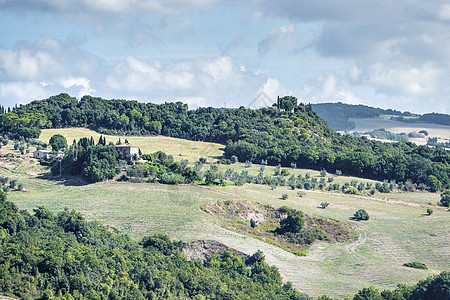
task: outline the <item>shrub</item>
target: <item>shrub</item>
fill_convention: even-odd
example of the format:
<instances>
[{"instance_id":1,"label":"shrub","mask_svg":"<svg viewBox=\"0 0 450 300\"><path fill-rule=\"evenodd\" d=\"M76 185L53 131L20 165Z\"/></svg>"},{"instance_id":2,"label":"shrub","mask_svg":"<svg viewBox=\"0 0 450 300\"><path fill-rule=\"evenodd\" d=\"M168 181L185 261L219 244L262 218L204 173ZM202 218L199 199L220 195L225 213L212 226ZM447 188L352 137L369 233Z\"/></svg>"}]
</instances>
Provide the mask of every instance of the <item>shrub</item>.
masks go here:
<instances>
[{"instance_id":1,"label":"shrub","mask_svg":"<svg viewBox=\"0 0 450 300\"><path fill-rule=\"evenodd\" d=\"M407 263L403 264L403 266L413 268L419 269L423 269L425 270L429 268L423 263L417 262L409 262L411 263Z\"/></svg>"},{"instance_id":2,"label":"shrub","mask_svg":"<svg viewBox=\"0 0 450 300\"><path fill-rule=\"evenodd\" d=\"M245 165L246 168L250 168L252 166L252 162L251 161L247 161L246 160Z\"/></svg>"},{"instance_id":3,"label":"shrub","mask_svg":"<svg viewBox=\"0 0 450 300\"><path fill-rule=\"evenodd\" d=\"M282 169L281 172L282 177L283 176L287 176L291 174L290 173L288 169Z\"/></svg>"},{"instance_id":4,"label":"shrub","mask_svg":"<svg viewBox=\"0 0 450 300\"><path fill-rule=\"evenodd\" d=\"M336 170L335 174L338 176L341 176L342 175L342 171L340 170Z\"/></svg>"},{"instance_id":5,"label":"shrub","mask_svg":"<svg viewBox=\"0 0 450 300\"><path fill-rule=\"evenodd\" d=\"M450 190L445 190L441 195L441 200L437 203L441 206L448 207L450 206Z\"/></svg>"},{"instance_id":6,"label":"shrub","mask_svg":"<svg viewBox=\"0 0 450 300\"><path fill-rule=\"evenodd\" d=\"M328 205L329 207L329 203L325 201L326 202L321 202L321 204L320 204L322 209L325 209Z\"/></svg>"},{"instance_id":7,"label":"shrub","mask_svg":"<svg viewBox=\"0 0 450 300\"><path fill-rule=\"evenodd\" d=\"M430 208L427 209L427 214L430 215L433 213L433 210Z\"/></svg>"},{"instance_id":8,"label":"shrub","mask_svg":"<svg viewBox=\"0 0 450 300\"><path fill-rule=\"evenodd\" d=\"M288 194L287 193L283 193L281 198L283 199L281 200L287 200L288 198Z\"/></svg>"},{"instance_id":9,"label":"shrub","mask_svg":"<svg viewBox=\"0 0 450 300\"><path fill-rule=\"evenodd\" d=\"M250 221L250 226L253 228L257 227L256 226L256 222L252 217Z\"/></svg>"},{"instance_id":10,"label":"shrub","mask_svg":"<svg viewBox=\"0 0 450 300\"><path fill-rule=\"evenodd\" d=\"M325 177L327 175L327 171L324 169L323 169L320 171L320 175L323 177Z\"/></svg>"},{"instance_id":11,"label":"shrub","mask_svg":"<svg viewBox=\"0 0 450 300\"><path fill-rule=\"evenodd\" d=\"M233 156L232 155L230 159L232 163L237 163L238 161L238 157L234 155Z\"/></svg>"},{"instance_id":12,"label":"shrub","mask_svg":"<svg viewBox=\"0 0 450 300\"><path fill-rule=\"evenodd\" d=\"M297 194L299 197L302 197L306 195L306 192L302 191L298 191Z\"/></svg>"},{"instance_id":13,"label":"shrub","mask_svg":"<svg viewBox=\"0 0 450 300\"><path fill-rule=\"evenodd\" d=\"M17 186L18 180L14 179L10 181L10 188L13 189Z\"/></svg>"},{"instance_id":14,"label":"shrub","mask_svg":"<svg viewBox=\"0 0 450 300\"><path fill-rule=\"evenodd\" d=\"M361 220L369 220L369 218L370 218L368 213L363 209L360 209L356 211L353 218L356 220L360 221Z\"/></svg>"}]
</instances>

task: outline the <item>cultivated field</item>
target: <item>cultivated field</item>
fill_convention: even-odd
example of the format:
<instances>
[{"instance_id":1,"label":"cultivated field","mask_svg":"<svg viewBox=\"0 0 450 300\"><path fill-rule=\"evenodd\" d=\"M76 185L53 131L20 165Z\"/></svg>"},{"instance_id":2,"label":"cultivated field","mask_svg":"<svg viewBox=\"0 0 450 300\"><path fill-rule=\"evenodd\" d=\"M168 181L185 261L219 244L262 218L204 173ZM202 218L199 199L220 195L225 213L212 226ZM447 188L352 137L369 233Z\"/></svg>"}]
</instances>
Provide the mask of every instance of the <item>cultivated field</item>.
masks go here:
<instances>
[{"instance_id":1,"label":"cultivated field","mask_svg":"<svg viewBox=\"0 0 450 300\"><path fill-rule=\"evenodd\" d=\"M439 141L450 140L450 126L440 125L436 124L422 123L407 123L398 121L394 121L389 119L385 116L381 116L378 118L355 118L350 120L355 122L356 128L351 131L364 132L368 132L382 128L393 133L405 133L418 132L422 130L426 130L429 134L429 136L424 138L410 138L409 140L414 143L418 145L424 145L427 143L428 137L438 137Z\"/></svg>"},{"instance_id":2,"label":"cultivated field","mask_svg":"<svg viewBox=\"0 0 450 300\"><path fill-rule=\"evenodd\" d=\"M247 184L240 186L213 187L189 185L172 186L159 184L106 182L81 186L77 180L61 182L56 178L46 177L46 170L34 160L5 161L0 161L0 175L18 179L27 184L28 192L11 191L8 199L16 203L20 209L30 210L42 204L57 213L67 207L78 210L89 220L96 220L119 229L138 239L150 233L164 233L173 238L188 241L200 239L216 240L250 255L258 250L264 251L268 262L278 267L284 279L291 281L296 288L313 296L328 295L340 298L351 295L361 288L373 285L379 288L395 288L398 283L412 284L428 276L450 268L450 238L448 234L449 212L436 205L440 194L424 192L379 194L373 197L348 195L318 191L306 191L306 196L298 197L297 192L285 187L279 187L274 190L264 185ZM343 244L331 244L323 242L316 242L305 257L299 257L256 239L223 229L220 220L200 210L202 203L225 200L240 200L266 203L276 206L286 205L303 211L348 223L360 233L355 241ZM144 154L162 150L176 157L179 145L183 144L183 158L188 158L191 163L201 156L208 157L208 162L221 155L221 145L188 141L162 137L120 137L142 147ZM45 130L42 139L47 141L50 136L56 133L63 133L69 141L85 136L100 137L95 132L77 129ZM229 166L219 165L219 170L223 171L230 167L238 171L247 170L252 174L257 174L260 166L255 164L250 168L245 168L244 164L236 164ZM369 221L359 222L349 219L358 208L365 208L371 217ZM403 263L413 261L425 263L430 269L420 270L403 267ZM335 182L343 183L351 180L366 181L370 180L328 174L326 178L333 176ZM318 177L319 171L290 169L291 174L309 174ZM430 216L423 216L425 207L433 207L434 213ZM317 207L325 200L331 204L325 210ZM272 175L274 168L265 166L264 174ZM287 200L280 199L283 192L289 195ZM117 141L118 137L106 137L108 141ZM205 165L204 170L208 169L210 165Z\"/></svg>"}]
</instances>

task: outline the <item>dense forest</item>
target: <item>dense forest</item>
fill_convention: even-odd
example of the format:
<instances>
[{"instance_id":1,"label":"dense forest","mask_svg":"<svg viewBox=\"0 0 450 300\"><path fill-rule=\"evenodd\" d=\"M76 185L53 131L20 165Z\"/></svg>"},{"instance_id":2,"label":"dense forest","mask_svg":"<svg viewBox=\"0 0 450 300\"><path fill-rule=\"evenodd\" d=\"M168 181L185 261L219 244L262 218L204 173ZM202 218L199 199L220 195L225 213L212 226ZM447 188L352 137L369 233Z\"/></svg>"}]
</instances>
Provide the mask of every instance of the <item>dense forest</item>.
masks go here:
<instances>
[{"instance_id":1,"label":"dense forest","mask_svg":"<svg viewBox=\"0 0 450 300\"><path fill-rule=\"evenodd\" d=\"M259 251L246 258L231 251L217 252L204 261L196 260L188 261L182 251L184 244L162 235L146 236L138 243L115 229L102 225L97 222L87 222L82 215L73 210L66 209L55 215L44 207L37 207L32 214L25 210L19 210L14 203L7 201L5 193L0 190L0 294L29 299L243 299L313 299L307 295L294 290L289 282L284 284L277 269L266 264L263 253ZM402 285L394 291L387 290L380 292L373 287L365 288L357 293L353 299L447 299L450 295L450 272L444 272L437 276L431 277L413 286ZM331 299L325 296L321 299Z\"/></svg>"},{"instance_id":2,"label":"dense forest","mask_svg":"<svg viewBox=\"0 0 450 300\"><path fill-rule=\"evenodd\" d=\"M225 145L225 157L230 158L234 155L242 162L248 161L258 163L264 160L270 165L289 166L294 163L299 168L327 169L330 173L339 170L346 174L382 180L386 179L401 182L411 180L415 183L426 183L430 175L434 176L445 186L450 183L450 152L438 147L417 146L411 143L383 143L365 138L338 134L322 119L313 111L312 106L297 102L296 97L282 97L274 107L255 109L243 108L222 110L209 107L189 110L187 105L180 102L159 104L120 100L109 100L88 96L82 97L80 101L66 94L61 94L44 100L34 101L29 104L14 108L11 112L0 114L0 131L18 132L23 128L55 128L77 126L88 127L101 133L134 135L157 134L193 140L217 142Z\"/></svg>"}]
</instances>

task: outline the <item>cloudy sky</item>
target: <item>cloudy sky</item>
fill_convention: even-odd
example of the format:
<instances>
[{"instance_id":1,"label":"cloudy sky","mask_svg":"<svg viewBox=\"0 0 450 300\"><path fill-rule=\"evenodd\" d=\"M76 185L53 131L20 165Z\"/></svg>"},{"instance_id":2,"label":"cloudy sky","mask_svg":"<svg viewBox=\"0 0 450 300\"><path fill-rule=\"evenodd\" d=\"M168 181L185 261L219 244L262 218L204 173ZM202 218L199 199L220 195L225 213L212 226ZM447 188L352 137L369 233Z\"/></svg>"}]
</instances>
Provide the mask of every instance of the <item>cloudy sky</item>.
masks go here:
<instances>
[{"instance_id":1,"label":"cloudy sky","mask_svg":"<svg viewBox=\"0 0 450 300\"><path fill-rule=\"evenodd\" d=\"M0 0L0 104L9 106L66 92L79 98L85 94L111 99L134 99L147 102L184 101L192 108L199 106L223 106L226 101L228 107L249 106L265 106L279 95L293 95L305 102L341 102L404 110L420 113L433 112L450 113L450 4L446 1L400 0L394 1L376 0L317 0L313 1L263 0L233 1L205 0Z\"/></svg>"}]
</instances>

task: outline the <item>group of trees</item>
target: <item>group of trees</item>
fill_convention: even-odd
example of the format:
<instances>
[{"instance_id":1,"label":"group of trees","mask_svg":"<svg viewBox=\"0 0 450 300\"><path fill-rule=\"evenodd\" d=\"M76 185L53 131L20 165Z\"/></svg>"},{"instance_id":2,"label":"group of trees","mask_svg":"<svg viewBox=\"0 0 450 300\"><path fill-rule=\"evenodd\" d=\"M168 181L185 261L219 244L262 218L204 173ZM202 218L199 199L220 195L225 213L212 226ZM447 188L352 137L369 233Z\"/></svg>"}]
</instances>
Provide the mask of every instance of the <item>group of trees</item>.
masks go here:
<instances>
[{"instance_id":1,"label":"group of trees","mask_svg":"<svg viewBox=\"0 0 450 300\"><path fill-rule=\"evenodd\" d=\"M80 175L87 181L92 183L114 178L114 177L118 172L117 168L119 164L119 154L116 150L115 145L111 143L106 145L102 142L95 144L93 137L89 138L82 138L77 142L74 140L72 144L65 153L64 157L61 161L55 160L51 170L54 175L59 175L60 173L70 175ZM64 137L63 138L55 138L51 144L54 149L58 149L62 146L66 146Z\"/></svg>"},{"instance_id":2,"label":"group of trees","mask_svg":"<svg viewBox=\"0 0 450 300\"><path fill-rule=\"evenodd\" d=\"M199 108L195 110L188 110L187 105L180 102L159 104L120 100L108 100L86 96L79 101L66 94L61 94L42 101L35 101L14 109L13 113L18 115L27 113L42 114L49 120L42 126L53 127L86 126L103 133L138 134L160 134L184 139L218 142L225 145L225 157L230 160L234 155L240 161L257 163L264 161L271 165L289 166L293 164L300 168L307 168L333 170L338 169L347 174L378 179L392 179L405 182L409 179L418 184L425 183L429 175L434 175L444 186L450 182L450 152L438 147L417 146L411 143L382 143L364 138L338 134L333 130L315 113L310 105L298 103L294 96L279 98L280 108L247 109L243 107L232 109Z\"/></svg>"},{"instance_id":3,"label":"group of trees","mask_svg":"<svg viewBox=\"0 0 450 300\"><path fill-rule=\"evenodd\" d=\"M148 182L158 182L166 184L193 183L192 182L202 179L199 175L199 168L194 168L188 167L188 161L186 160L179 162L175 162L172 156L160 151L150 154L145 154L141 157L148 162L142 163L138 162L126 168L126 176L124 176L119 180L130 180L140 182L145 180Z\"/></svg>"}]
</instances>

